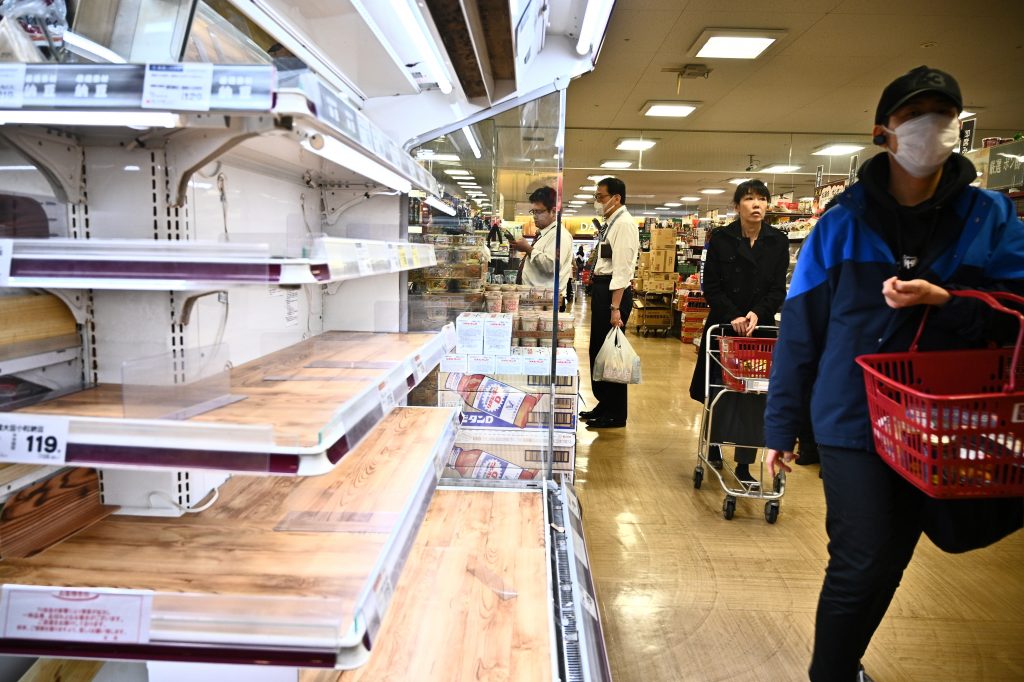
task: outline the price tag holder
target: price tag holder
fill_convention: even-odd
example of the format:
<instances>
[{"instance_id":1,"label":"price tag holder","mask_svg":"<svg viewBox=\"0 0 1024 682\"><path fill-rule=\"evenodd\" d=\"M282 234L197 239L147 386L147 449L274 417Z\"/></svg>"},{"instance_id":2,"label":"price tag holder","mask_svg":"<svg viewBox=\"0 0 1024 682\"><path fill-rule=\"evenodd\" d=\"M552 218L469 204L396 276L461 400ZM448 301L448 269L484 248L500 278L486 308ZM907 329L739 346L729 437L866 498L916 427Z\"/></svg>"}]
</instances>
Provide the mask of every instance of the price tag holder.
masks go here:
<instances>
[{"instance_id":1,"label":"price tag holder","mask_svg":"<svg viewBox=\"0 0 1024 682\"><path fill-rule=\"evenodd\" d=\"M9 280L13 251L13 240L9 239L0 239L0 286L6 286Z\"/></svg>"},{"instance_id":2,"label":"price tag holder","mask_svg":"<svg viewBox=\"0 0 1024 682\"><path fill-rule=\"evenodd\" d=\"M51 465L61 465L65 462L69 425L67 418L39 415L0 413L0 463L12 462Z\"/></svg>"},{"instance_id":3,"label":"price tag holder","mask_svg":"<svg viewBox=\"0 0 1024 682\"><path fill-rule=\"evenodd\" d=\"M4 585L0 597L0 632L4 638L80 642L144 644L149 642L153 593L145 590L100 589L94 588L84 589L36 586Z\"/></svg>"},{"instance_id":4,"label":"price tag holder","mask_svg":"<svg viewBox=\"0 0 1024 682\"><path fill-rule=\"evenodd\" d=\"M420 355L415 355L413 361L414 368L416 376L418 381L422 381L422 379L426 376L428 372Z\"/></svg>"},{"instance_id":5,"label":"price tag holder","mask_svg":"<svg viewBox=\"0 0 1024 682\"><path fill-rule=\"evenodd\" d=\"M370 249L368 245L362 242L355 242L355 249L356 257L360 275L365 276L372 275L373 271L371 259Z\"/></svg>"},{"instance_id":6,"label":"price tag holder","mask_svg":"<svg viewBox=\"0 0 1024 682\"><path fill-rule=\"evenodd\" d=\"M388 247L389 259L392 273L400 270L400 263L398 245L389 242Z\"/></svg>"},{"instance_id":7,"label":"price tag holder","mask_svg":"<svg viewBox=\"0 0 1024 682\"><path fill-rule=\"evenodd\" d=\"M404 245L401 244L397 246L399 269L404 270L409 269L409 261L407 249L408 248Z\"/></svg>"},{"instance_id":8,"label":"price tag holder","mask_svg":"<svg viewBox=\"0 0 1024 682\"><path fill-rule=\"evenodd\" d=\"M394 393L388 385L388 381L384 381L379 384L378 388L380 396L381 404L385 416L390 413L393 409L397 407L397 402L395 398Z\"/></svg>"},{"instance_id":9,"label":"price tag holder","mask_svg":"<svg viewBox=\"0 0 1024 682\"><path fill-rule=\"evenodd\" d=\"M26 67L24 63L0 64L0 109L20 109L23 105L24 90Z\"/></svg>"},{"instance_id":10,"label":"price tag holder","mask_svg":"<svg viewBox=\"0 0 1024 682\"><path fill-rule=\"evenodd\" d=\"M188 62L175 64L146 64L141 107L147 109L205 111L210 109L213 80L213 64Z\"/></svg>"},{"instance_id":11,"label":"price tag holder","mask_svg":"<svg viewBox=\"0 0 1024 682\"><path fill-rule=\"evenodd\" d=\"M417 268L421 267L422 263L420 253L420 249L415 246L409 246L408 248L411 252L411 258L413 267Z\"/></svg>"}]
</instances>

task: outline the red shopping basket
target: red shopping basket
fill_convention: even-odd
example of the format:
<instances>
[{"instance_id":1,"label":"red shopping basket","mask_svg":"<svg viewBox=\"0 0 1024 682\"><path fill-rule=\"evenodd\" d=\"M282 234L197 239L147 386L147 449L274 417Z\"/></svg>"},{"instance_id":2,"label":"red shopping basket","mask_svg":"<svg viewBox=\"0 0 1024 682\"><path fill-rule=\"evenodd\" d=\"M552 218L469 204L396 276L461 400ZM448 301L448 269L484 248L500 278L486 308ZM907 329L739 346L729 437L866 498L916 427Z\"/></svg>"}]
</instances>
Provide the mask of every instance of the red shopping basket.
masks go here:
<instances>
[{"instance_id":1,"label":"red shopping basket","mask_svg":"<svg viewBox=\"0 0 1024 682\"><path fill-rule=\"evenodd\" d=\"M776 338L731 337L725 335L719 339L720 353L720 361L723 368L723 384L730 389L741 392L750 391L766 391L771 368L773 350L776 342Z\"/></svg>"},{"instance_id":2,"label":"red shopping basket","mask_svg":"<svg viewBox=\"0 0 1024 682\"><path fill-rule=\"evenodd\" d=\"M863 368L876 450L891 467L929 496L941 499L1024 496L1024 390L1024 373L1018 362L1024 335L1024 315L1000 305L998 298L1024 304L1024 298L999 292L959 291L950 294L981 299L994 308L1017 317L1022 326L1015 348L998 349L918 352L916 347L927 318L927 311L909 352L860 356L855 361Z\"/></svg>"}]
</instances>

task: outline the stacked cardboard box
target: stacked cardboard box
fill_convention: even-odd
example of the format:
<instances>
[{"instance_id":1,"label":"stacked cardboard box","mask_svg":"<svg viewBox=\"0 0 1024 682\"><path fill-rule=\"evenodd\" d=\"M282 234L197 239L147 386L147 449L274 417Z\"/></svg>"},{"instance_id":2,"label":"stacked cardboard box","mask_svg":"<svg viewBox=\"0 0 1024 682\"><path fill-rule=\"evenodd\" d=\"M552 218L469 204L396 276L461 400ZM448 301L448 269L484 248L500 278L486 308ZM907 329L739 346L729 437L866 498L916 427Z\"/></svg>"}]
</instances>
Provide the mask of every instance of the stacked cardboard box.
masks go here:
<instances>
[{"instance_id":1,"label":"stacked cardboard box","mask_svg":"<svg viewBox=\"0 0 1024 682\"><path fill-rule=\"evenodd\" d=\"M697 292L689 291L687 296L680 296L679 300L682 304L681 329L681 341L689 343L701 336L703 328L709 313L709 307L703 296Z\"/></svg>"},{"instance_id":2,"label":"stacked cardboard box","mask_svg":"<svg viewBox=\"0 0 1024 682\"><path fill-rule=\"evenodd\" d=\"M553 458L553 470L564 480L572 483L575 457L575 432L577 421L578 359L573 349L557 349L553 397L550 388L550 348L515 348L509 357L490 357L488 365L480 363L486 358L454 354L444 357L438 379L438 406L462 407L463 417L445 475L449 477L529 480L541 477L545 460ZM554 456L549 453L547 427L553 417L555 428Z\"/></svg>"}]
</instances>

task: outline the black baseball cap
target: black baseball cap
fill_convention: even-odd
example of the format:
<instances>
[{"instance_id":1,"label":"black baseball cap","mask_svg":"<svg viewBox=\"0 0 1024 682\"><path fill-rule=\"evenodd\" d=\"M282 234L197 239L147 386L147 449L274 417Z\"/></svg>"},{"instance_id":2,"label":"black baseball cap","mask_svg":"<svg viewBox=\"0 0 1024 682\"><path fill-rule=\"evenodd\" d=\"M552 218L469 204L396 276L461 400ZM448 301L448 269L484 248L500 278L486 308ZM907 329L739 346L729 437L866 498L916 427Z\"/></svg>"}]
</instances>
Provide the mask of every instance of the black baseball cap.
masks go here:
<instances>
[{"instance_id":1,"label":"black baseball cap","mask_svg":"<svg viewBox=\"0 0 1024 682\"><path fill-rule=\"evenodd\" d=\"M959 112L963 110L962 95L956 79L948 73L922 65L892 81L883 91L876 110L875 124L885 124L892 112L917 95L930 92L945 96L955 103Z\"/></svg>"}]
</instances>

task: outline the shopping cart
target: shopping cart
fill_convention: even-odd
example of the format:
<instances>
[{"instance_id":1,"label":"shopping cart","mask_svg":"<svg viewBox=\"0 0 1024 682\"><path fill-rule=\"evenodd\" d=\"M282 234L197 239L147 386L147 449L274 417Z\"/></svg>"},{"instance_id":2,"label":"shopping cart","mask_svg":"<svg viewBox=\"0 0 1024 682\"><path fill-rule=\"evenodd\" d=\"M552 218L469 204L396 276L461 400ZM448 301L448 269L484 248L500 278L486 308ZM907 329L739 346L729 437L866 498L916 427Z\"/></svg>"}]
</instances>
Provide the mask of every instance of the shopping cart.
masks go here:
<instances>
[{"instance_id":1,"label":"shopping cart","mask_svg":"<svg viewBox=\"0 0 1024 682\"><path fill-rule=\"evenodd\" d=\"M917 345L927 320L927 308L909 352L859 356L856 361L863 369L876 452L900 475L931 497L945 499L1024 496L1024 370L1019 363L1024 335L1024 315L1001 304L999 299L1024 305L1024 297L1002 292L950 291L952 295L981 299L997 310L1015 316L1020 324L1016 346L1011 348L917 352Z\"/></svg>"},{"instance_id":2,"label":"shopping cart","mask_svg":"<svg viewBox=\"0 0 1024 682\"><path fill-rule=\"evenodd\" d=\"M705 372L705 396L698 445L698 463L693 472L694 489L700 489L707 469L715 474L725 495L722 507L724 519L733 519L738 497L765 501L764 516L768 523L774 524L778 517L786 481L784 472L775 476L770 490L765 485L764 443L713 442L715 408L728 394L765 394L767 390L775 338L725 336L721 332L725 325L714 325L709 328L706 347L701 350L706 353ZM758 479L752 482L741 480L731 471L723 473L708 458L711 446L748 447L760 450ZM721 369L721 384L712 382L712 362ZM759 326L754 332L777 332L777 327Z\"/></svg>"}]
</instances>

